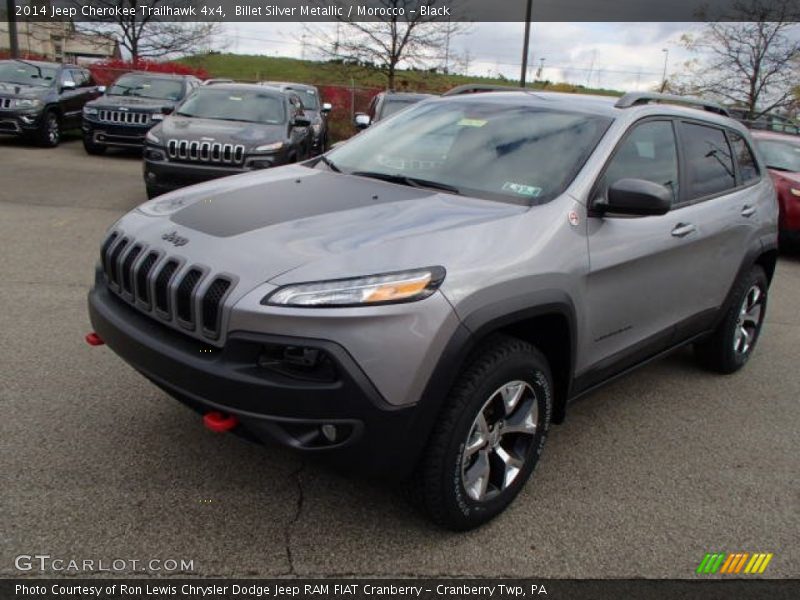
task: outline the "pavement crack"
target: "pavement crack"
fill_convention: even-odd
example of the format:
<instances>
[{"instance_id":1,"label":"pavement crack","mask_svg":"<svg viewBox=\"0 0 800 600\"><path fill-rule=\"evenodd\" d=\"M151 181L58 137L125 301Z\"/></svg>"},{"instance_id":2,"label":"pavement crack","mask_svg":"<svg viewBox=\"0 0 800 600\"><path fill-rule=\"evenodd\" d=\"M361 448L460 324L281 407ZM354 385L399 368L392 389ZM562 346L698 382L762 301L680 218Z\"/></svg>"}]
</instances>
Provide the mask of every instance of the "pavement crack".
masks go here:
<instances>
[{"instance_id":1,"label":"pavement crack","mask_svg":"<svg viewBox=\"0 0 800 600\"><path fill-rule=\"evenodd\" d=\"M304 503L304 489L302 483L302 474L307 462L302 461L298 468L291 473L290 477L294 482L297 489L297 500L294 513L292 517L287 524L284 533L284 544L289 570L282 575L297 577L292 548L292 535L294 526L298 523L301 517Z\"/></svg>"}]
</instances>

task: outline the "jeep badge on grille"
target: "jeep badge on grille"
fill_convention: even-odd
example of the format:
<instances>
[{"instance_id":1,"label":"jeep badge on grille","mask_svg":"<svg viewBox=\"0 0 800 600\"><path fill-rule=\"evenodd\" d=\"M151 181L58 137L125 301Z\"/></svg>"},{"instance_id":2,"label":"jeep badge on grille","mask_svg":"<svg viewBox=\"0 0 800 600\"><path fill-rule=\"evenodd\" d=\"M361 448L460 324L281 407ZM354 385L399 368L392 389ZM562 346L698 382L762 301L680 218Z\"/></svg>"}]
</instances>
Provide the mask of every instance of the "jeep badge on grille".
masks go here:
<instances>
[{"instance_id":1,"label":"jeep badge on grille","mask_svg":"<svg viewBox=\"0 0 800 600\"><path fill-rule=\"evenodd\" d=\"M188 238L177 235L177 231L172 232L163 234L162 239L171 243L178 247L185 245L189 242Z\"/></svg>"}]
</instances>

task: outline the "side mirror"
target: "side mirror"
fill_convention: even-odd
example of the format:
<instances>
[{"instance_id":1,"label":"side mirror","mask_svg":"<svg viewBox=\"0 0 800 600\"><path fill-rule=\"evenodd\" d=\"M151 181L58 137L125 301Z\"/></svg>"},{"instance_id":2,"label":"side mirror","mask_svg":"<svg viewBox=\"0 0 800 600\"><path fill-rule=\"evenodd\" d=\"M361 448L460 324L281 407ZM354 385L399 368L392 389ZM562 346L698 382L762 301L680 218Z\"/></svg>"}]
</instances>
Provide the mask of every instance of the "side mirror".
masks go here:
<instances>
[{"instance_id":1,"label":"side mirror","mask_svg":"<svg viewBox=\"0 0 800 600\"><path fill-rule=\"evenodd\" d=\"M97 87L97 91L101 94L105 94L107 89L107 87L103 85Z\"/></svg>"},{"instance_id":2,"label":"side mirror","mask_svg":"<svg viewBox=\"0 0 800 600\"><path fill-rule=\"evenodd\" d=\"M64 81L61 86L62 91L70 90L74 90L78 87L74 81Z\"/></svg>"},{"instance_id":3,"label":"side mirror","mask_svg":"<svg viewBox=\"0 0 800 600\"><path fill-rule=\"evenodd\" d=\"M328 113L333 109L332 104L328 102L324 102L321 107L321 112L324 113Z\"/></svg>"},{"instance_id":4,"label":"side mirror","mask_svg":"<svg viewBox=\"0 0 800 600\"><path fill-rule=\"evenodd\" d=\"M302 114L297 114L294 118L292 122L293 125L299 127L307 127L311 125L311 121L306 115Z\"/></svg>"},{"instance_id":5,"label":"side mirror","mask_svg":"<svg viewBox=\"0 0 800 600\"><path fill-rule=\"evenodd\" d=\"M362 113L357 113L354 118L354 123L355 127L362 130L367 128L370 126L371 122L369 115Z\"/></svg>"},{"instance_id":6,"label":"side mirror","mask_svg":"<svg viewBox=\"0 0 800 600\"><path fill-rule=\"evenodd\" d=\"M595 203L594 208L602 213L613 213L626 215L649 216L666 214L670 210L672 201L672 193L667 187L647 180L627 178L618 180L608 188L607 201Z\"/></svg>"}]
</instances>

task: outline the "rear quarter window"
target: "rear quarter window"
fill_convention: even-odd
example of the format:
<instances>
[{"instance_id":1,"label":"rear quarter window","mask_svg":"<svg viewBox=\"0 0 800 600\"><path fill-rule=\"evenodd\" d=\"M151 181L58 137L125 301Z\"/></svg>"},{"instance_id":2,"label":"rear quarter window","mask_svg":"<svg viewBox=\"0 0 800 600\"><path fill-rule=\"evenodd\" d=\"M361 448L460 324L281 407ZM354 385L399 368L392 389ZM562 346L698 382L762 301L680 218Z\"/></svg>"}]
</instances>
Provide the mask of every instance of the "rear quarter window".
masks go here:
<instances>
[{"instance_id":1,"label":"rear quarter window","mask_svg":"<svg viewBox=\"0 0 800 600\"><path fill-rule=\"evenodd\" d=\"M740 174L741 183L746 184L755 181L759 179L760 173L751 148L744 138L738 134L733 132L729 132L730 139L734 157Z\"/></svg>"}]
</instances>

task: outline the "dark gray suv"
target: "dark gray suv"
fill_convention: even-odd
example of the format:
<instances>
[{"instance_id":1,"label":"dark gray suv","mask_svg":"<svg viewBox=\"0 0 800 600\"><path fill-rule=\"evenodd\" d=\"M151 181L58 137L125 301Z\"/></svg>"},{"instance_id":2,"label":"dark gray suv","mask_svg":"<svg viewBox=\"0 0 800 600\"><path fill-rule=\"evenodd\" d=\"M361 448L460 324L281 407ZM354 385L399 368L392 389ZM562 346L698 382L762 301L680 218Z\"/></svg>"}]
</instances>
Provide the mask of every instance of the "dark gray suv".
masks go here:
<instances>
[{"instance_id":1,"label":"dark gray suv","mask_svg":"<svg viewBox=\"0 0 800 600\"><path fill-rule=\"evenodd\" d=\"M276 442L347 467L407 481L417 502L436 523L457 530L473 528L500 513L524 486L540 457L550 424L563 420L569 402L624 372L686 344L693 344L704 366L728 374L745 365L758 342L777 254L777 208L773 185L744 128L718 107L667 97L631 93L620 99L547 93L499 92L430 99L386 120L315 161L221 179L167 195L138 207L114 224L104 241L88 308L95 331L87 341L107 345L154 383L202 414L208 428Z\"/></svg>"}]
</instances>

